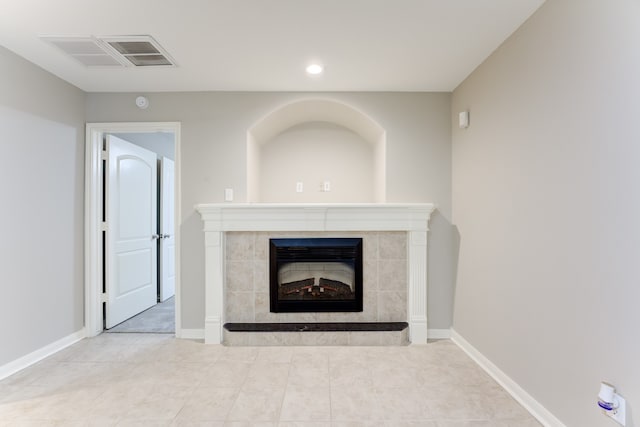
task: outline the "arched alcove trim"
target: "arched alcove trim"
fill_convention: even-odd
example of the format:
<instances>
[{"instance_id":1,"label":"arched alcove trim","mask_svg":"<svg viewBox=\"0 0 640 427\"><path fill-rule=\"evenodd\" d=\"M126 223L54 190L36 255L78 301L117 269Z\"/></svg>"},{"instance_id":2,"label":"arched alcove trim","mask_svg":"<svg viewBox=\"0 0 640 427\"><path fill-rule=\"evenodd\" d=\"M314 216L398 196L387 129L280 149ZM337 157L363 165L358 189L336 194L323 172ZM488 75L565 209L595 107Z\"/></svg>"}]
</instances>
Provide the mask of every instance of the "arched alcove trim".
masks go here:
<instances>
[{"instance_id":1,"label":"arched alcove trim","mask_svg":"<svg viewBox=\"0 0 640 427\"><path fill-rule=\"evenodd\" d=\"M247 133L247 196L249 202L260 202L260 151L262 145L266 144L276 136L294 126L311 122L327 122L342 126L354 132L371 144L373 149L374 187L374 202L382 203L386 202L386 133L383 127L363 112L343 102L332 99L322 98L313 98L300 100L284 105L267 114L250 128Z\"/></svg>"}]
</instances>

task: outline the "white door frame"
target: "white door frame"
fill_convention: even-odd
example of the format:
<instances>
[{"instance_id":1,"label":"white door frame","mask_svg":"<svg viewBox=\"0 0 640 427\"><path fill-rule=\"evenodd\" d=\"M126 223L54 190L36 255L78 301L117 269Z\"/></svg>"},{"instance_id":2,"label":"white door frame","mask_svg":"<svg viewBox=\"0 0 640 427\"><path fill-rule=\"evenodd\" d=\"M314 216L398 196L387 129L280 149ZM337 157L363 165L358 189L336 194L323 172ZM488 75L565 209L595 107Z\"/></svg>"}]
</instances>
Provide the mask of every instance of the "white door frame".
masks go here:
<instances>
[{"instance_id":1,"label":"white door frame","mask_svg":"<svg viewBox=\"0 0 640 427\"><path fill-rule=\"evenodd\" d=\"M180 303L181 299L180 272L180 227L181 221L180 210L180 122L117 122L113 123L86 123L85 178L85 324L86 336L91 337L103 333L102 294L102 193L102 141L105 133L134 133L173 132L175 136L175 213L175 228L174 232L176 248L175 265L176 278L175 285L175 334L177 338L181 338Z\"/></svg>"}]
</instances>

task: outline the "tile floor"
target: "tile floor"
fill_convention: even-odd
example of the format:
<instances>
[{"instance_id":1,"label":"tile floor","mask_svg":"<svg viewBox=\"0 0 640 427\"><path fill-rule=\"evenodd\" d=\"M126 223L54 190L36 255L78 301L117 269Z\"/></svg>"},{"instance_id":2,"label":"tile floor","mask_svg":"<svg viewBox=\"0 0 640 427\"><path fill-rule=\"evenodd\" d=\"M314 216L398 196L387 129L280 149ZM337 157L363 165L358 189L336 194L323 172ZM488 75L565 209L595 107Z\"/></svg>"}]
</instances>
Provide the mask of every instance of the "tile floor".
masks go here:
<instances>
[{"instance_id":1,"label":"tile floor","mask_svg":"<svg viewBox=\"0 0 640 427\"><path fill-rule=\"evenodd\" d=\"M420 346L368 347L228 347L176 339L169 335L153 334L103 334L95 338L86 339L0 382L0 426L159 426L364 427L464 427L527 427L540 425L517 403L454 344L446 340Z\"/></svg>"}]
</instances>

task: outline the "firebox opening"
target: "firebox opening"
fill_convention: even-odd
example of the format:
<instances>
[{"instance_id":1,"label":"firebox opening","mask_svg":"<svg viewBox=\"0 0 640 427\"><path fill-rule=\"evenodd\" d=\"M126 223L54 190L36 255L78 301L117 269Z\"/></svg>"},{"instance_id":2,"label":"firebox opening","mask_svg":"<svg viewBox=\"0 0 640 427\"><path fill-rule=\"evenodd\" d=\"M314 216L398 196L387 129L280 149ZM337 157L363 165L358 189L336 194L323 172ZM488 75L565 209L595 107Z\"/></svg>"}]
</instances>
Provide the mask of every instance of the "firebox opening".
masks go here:
<instances>
[{"instance_id":1,"label":"firebox opening","mask_svg":"<svg viewBox=\"0 0 640 427\"><path fill-rule=\"evenodd\" d=\"M362 311L362 238L309 238L297 239L270 239L270 308L272 312L353 312Z\"/></svg>"}]
</instances>

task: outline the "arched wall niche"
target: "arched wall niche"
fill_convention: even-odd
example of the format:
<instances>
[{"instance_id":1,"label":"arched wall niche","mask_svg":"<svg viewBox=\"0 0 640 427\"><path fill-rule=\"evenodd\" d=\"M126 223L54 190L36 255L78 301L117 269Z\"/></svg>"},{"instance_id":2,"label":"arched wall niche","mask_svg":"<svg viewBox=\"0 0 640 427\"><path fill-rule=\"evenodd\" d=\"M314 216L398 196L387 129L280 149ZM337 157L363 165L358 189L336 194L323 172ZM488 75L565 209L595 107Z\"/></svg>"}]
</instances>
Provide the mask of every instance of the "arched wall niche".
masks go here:
<instances>
[{"instance_id":1,"label":"arched wall niche","mask_svg":"<svg viewBox=\"0 0 640 427\"><path fill-rule=\"evenodd\" d=\"M305 99L285 105L269 113L247 131L247 187L248 203L384 203L386 199L386 134L384 129L367 115L345 103L330 99ZM331 183L330 191L323 191L322 184L325 180ZM303 192L295 191L298 182L303 182Z\"/></svg>"}]
</instances>

